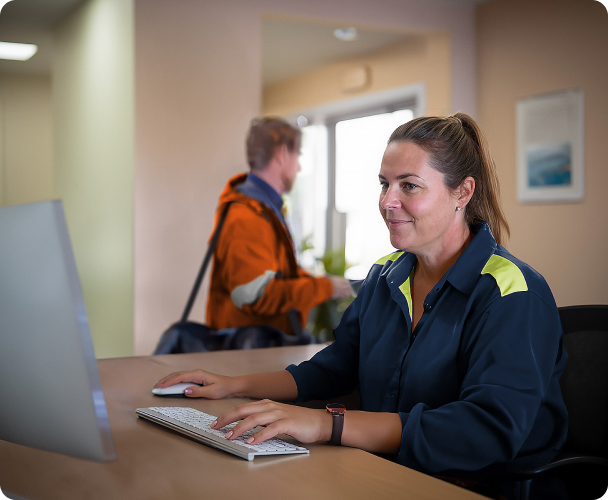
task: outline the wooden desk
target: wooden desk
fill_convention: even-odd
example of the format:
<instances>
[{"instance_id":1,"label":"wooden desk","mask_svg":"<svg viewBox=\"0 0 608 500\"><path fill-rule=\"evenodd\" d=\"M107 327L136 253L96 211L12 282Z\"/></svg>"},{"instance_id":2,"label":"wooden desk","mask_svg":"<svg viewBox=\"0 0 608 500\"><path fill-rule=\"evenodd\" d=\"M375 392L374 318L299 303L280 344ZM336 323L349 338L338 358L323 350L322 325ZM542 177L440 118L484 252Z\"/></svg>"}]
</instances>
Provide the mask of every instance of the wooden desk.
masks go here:
<instances>
[{"instance_id":1,"label":"wooden desk","mask_svg":"<svg viewBox=\"0 0 608 500\"><path fill-rule=\"evenodd\" d=\"M159 398L150 393L152 385L163 376L173 371L200 368L219 373L234 375L282 369L289 364L310 358L320 346L300 346L238 351L109 359L100 360L98 364L118 459L108 463L96 463L0 441L0 489L30 500L58 499L144 500L233 499L376 499L380 498L425 499L449 498L453 500L484 498L453 485L396 464L360 450L320 444L307 445L311 455L286 457L258 457L249 462L195 442L155 424L138 418L134 412L135 408L164 405L189 406L217 416L245 399L233 398L215 401L201 399Z\"/></svg>"}]
</instances>

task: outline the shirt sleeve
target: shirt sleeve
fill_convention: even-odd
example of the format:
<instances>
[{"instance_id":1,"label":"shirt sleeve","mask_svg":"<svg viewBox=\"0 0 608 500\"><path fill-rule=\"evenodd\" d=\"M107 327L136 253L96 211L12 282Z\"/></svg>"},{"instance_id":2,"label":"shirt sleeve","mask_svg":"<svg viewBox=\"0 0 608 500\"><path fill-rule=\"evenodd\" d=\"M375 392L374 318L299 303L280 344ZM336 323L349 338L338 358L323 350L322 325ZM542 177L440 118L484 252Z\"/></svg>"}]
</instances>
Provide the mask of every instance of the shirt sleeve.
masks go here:
<instances>
[{"instance_id":1,"label":"shirt sleeve","mask_svg":"<svg viewBox=\"0 0 608 500\"><path fill-rule=\"evenodd\" d=\"M359 386L359 378L358 374L359 362L359 299L355 299L345 311L339 325L334 332L336 340L330 345L319 352L309 360L297 365L291 365L286 368L294 377L298 390L297 402L319 399L324 400L351 393Z\"/></svg>"},{"instance_id":2,"label":"shirt sleeve","mask_svg":"<svg viewBox=\"0 0 608 500\"><path fill-rule=\"evenodd\" d=\"M566 356L562 343L562 332L557 310L532 292L520 292L498 298L490 304L477 323L470 326L463 336L460 363L464 372L458 400L433 409L422 403L415 405L409 413L400 413L403 426L401 447L397 459L402 464L424 472L450 475L450 471L477 471L498 466L511 461L518 455L533 454L540 449L550 448L552 443L557 451L563 436L552 436L555 418L559 418L561 395L550 392L560 387L557 382L565 366ZM522 449L525 442L528 450Z\"/></svg>"},{"instance_id":3,"label":"shirt sleeve","mask_svg":"<svg viewBox=\"0 0 608 500\"><path fill-rule=\"evenodd\" d=\"M234 203L229 212L223 233L220 237L216 254L222 262L222 281L236 306L246 312L264 316L271 316L287 313L293 309L305 311L330 298L333 292L333 286L330 280L324 277L314 277L300 269L295 277L282 276L280 252L285 251L271 222L261 214L257 214L249 207Z\"/></svg>"}]
</instances>

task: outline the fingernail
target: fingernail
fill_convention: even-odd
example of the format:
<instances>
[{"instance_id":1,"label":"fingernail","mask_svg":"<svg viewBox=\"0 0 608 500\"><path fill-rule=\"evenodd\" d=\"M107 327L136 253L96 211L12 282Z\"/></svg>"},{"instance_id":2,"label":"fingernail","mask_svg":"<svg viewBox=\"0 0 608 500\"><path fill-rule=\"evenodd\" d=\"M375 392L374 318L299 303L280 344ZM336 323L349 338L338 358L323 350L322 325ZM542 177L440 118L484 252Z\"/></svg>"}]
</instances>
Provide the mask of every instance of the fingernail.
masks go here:
<instances>
[{"instance_id":1,"label":"fingernail","mask_svg":"<svg viewBox=\"0 0 608 500\"><path fill-rule=\"evenodd\" d=\"M250 444L254 441L254 437L250 437L246 442L249 444Z\"/></svg>"},{"instance_id":2,"label":"fingernail","mask_svg":"<svg viewBox=\"0 0 608 500\"><path fill-rule=\"evenodd\" d=\"M210 426L210 427L215 428L215 427L217 424L217 420L213 422Z\"/></svg>"},{"instance_id":3,"label":"fingernail","mask_svg":"<svg viewBox=\"0 0 608 500\"><path fill-rule=\"evenodd\" d=\"M192 394L193 390L192 392L192 389L186 389L184 392L184 394Z\"/></svg>"},{"instance_id":4,"label":"fingernail","mask_svg":"<svg viewBox=\"0 0 608 500\"><path fill-rule=\"evenodd\" d=\"M228 439L233 435L233 431L228 431L230 432L226 433L225 437Z\"/></svg>"}]
</instances>

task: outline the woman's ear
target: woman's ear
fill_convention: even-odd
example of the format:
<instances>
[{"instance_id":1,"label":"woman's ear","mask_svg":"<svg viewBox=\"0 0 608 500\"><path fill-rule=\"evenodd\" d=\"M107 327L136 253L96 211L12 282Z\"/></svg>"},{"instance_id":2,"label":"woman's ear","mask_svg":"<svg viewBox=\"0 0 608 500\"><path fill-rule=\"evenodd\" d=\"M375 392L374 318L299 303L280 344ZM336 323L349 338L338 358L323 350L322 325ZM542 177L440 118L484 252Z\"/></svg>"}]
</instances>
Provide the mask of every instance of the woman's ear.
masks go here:
<instances>
[{"instance_id":1,"label":"woman's ear","mask_svg":"<svg viewBox=\"0 0 608 500\"><path fill-rule=\"evenodd\" d=\"M457 198L459 206L463 208L468 204L475 191L475 180L471 177L467 177L459 187L457 191Z\"/></svg>"}]
</instances>

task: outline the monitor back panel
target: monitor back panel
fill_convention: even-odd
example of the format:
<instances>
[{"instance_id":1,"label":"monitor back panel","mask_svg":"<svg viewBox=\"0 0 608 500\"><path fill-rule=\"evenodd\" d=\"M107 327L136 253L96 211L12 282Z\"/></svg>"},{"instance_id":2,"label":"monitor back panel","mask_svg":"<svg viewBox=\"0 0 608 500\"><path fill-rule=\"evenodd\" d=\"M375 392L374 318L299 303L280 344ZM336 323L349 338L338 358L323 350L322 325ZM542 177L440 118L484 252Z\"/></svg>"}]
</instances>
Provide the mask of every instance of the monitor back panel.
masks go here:
<instances>
[{"instance_id":1,"label":"monitor back panel","mask_svg":"<svg viewBox=\"0 0 608 500\"><path fill-rule=\"evenodd\" d=\"M0 208L0 439L41 449L88 459L106 461L116 457L81 289L61 202L50 201Z\"/></svg>"}]
</instances>

